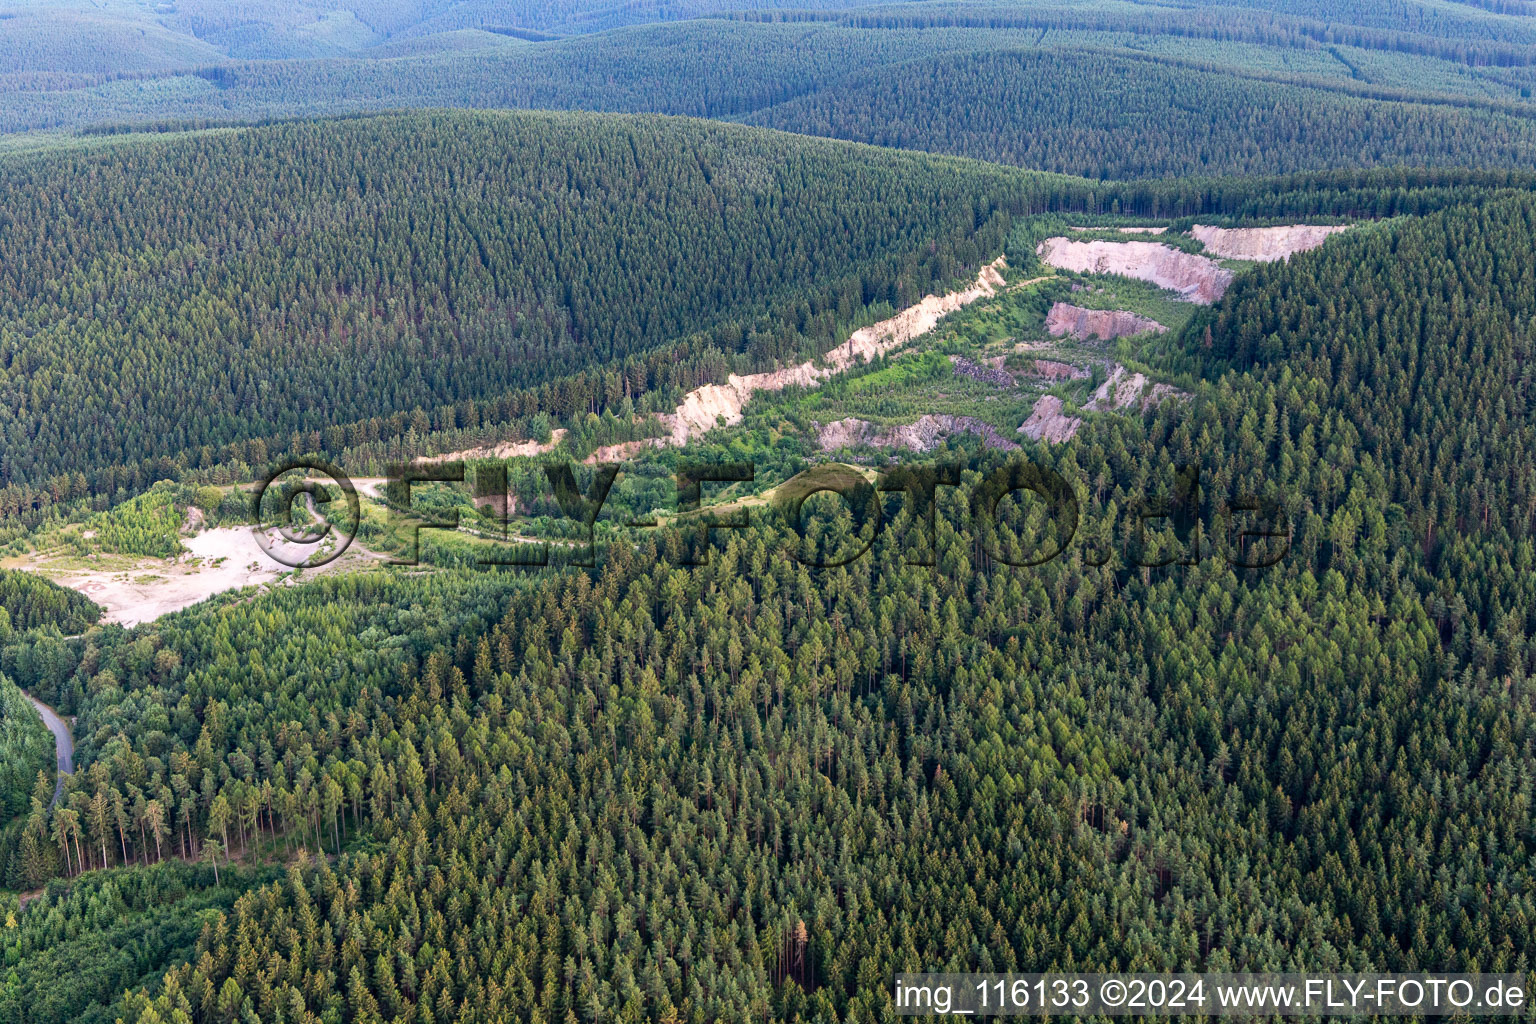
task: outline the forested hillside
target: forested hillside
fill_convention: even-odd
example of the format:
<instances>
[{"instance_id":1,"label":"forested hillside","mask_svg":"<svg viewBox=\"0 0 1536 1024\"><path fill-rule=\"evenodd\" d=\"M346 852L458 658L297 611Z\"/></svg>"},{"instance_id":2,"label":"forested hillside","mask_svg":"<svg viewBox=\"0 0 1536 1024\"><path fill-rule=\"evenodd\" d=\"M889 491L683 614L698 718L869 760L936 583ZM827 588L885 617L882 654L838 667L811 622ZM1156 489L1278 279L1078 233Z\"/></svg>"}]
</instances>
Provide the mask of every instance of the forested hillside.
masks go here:
<instances>
[{"instance_id":1,"label":"forested hillside","mask_svg":"<svg viewBox=\"0 0 1536 1024\"><path fill-rule=\"evenodd\" d=\"M0 182L8 197L0 274L1 483L25 489L10 508L144 486L188 468L237 458L258 465L293 440L300 451L468 425L473 405L601 364L611 403L655 385L651 377L693 385L690 342L763 359L829 345L871 303L903 304L996 255L1012 210L1028 199L999 169L934 162L700 123L545 115L426 115L284 126L5 164ZM332 437L326 429L368 424Z\"/></svg>"},{"instance_id":2,"label":"forested hillside","mask_svg":"<svg viewBox=\"0 0 1536 1024\"><path fill-rule=\"evenodd\" d=\"M62 1L0 13L0 839L0 1024L420 1024L893 1020L892 979L907 971L1419 971L1536 973L1536 102L1536 0L1262 0L1251 4L1030 0L730 4L723 0ZM356 544L325 569L271 570L244 519L260 479L283 457L334 461L357 481ZM389 484L399 460L465 463L473 483ZM691 512L679 477L697 463L734 465ZM834 458L862 489L845 502L800 473ZM1055 481L1053 520L1017 483L1025 460ZM946 482L929 504L896 487L931 470ZM543 567L493 560L545 548Z\"/></svg>"},{"instance_id":3,"label":"forested hillside","mask_svg":"<svg viewBox=\"0 0 1536 1024\"><path fill-rule=\"evenodd\" d=\"M254 881L275 877L278 872L223 872L218 880L211 866L170 863L144 869L97 874L67 887L56 884L38 898L5 934L4 944L9 968L0 992L0 1021L67 1021L71 1024L114 1024L126 1013L127 992L142 985L157 985L164 962L189 956L216 911L228 912L237 896Z\"/></svg>"},{"instance_id":4,"label":"forested hillside","mask_svg":"<svg viewBox=\"0 0 1536 1024\"><path fill-rule=\"evenodd\" d=\"M427 114L279 125L0 162L0 186L11 196L0 251L0 516L33 524L53 506L90 498L99 509L165 480L226 468L219 483L245 478L279 454L411 451L430 433L513 427L536 414L562 421L605 410L624 418L728 373L806 358L830 348L877 310L903 306L994 259L1017 218L1043 209L1258 216L1317 214L1376 216L1433 209L1463 193L1525 178L1494 174L1401 173L1266 180L1112 185L684 120L542 114ZM134 523L96 525L131 544Z\"/></svg>"},{"instance_id":5,"label":"forested hillside","mask_svg":"<svg viewBox=\"0 0 1536 1024\"><path fill-rule=\"evenodd\" d=\"M53 739L24 695L6 676L0 675L0 828L28 809L28 803L38 772L46 772L51 779L53 768Z\"/></svg>"},{"instance_id":6,"label":"forested hillside","mask_svg":"<svg viewBox=\"0 0 1536 1024\"><path fill-rule=\"evenodd\" d=\"M75 642L18 637L4 653L26 684L78 712L82 764L60 812L33 814L23 832L59 873L184 857L215 866L299 849L338 856L253 887L207 925L162 986L128 1000L126 1019L344 1019L884 1019L891 976L901 970L1360 968L1525 971L1532 942L1530 796L1532 635L1530 361L1536 202L1528 191L1463 192L1466 203L1368 228L1254 274L1188 326L1167 367L1201 374L1195 394L1146 418L1095 418L1072 442L1031 453L1074 484L1088 537L1106 540L1114 557L1092 565L1081 548L1032 570L997 563L988 533L954 503L940 519L935 568L905 565L905 511L862 561L815 573L789 557L801 544L764 508L752 530L724 532L708 565L683 568L680 537L665 530L609 547L595 570L345 577ZM1201 468L1201 560L1143 569L1128 561L1139 510L1189 462ZM1291 551L1269 571L1232 569L1221 505L1244 492L1274 498L1290 517ZM846 535L853 521L839 512L815 529ZM974 451L964 483L974 485L990 456ZM16 968L25 975L48 948L29 945Z\"/></svg>"},{"instance_id":7,"label":"forested hillside","mask_svg":"<svg viewBox=\"0 0 1536 1024\"><path fill-rule=\"evenodd\" d=\"M0 887L17 888L28 871L16 856L26 815L35 809L32 804L34 797L42 799L44 808L54 792L55 753L53 737L24 693L6 675L0 674ZM29 866L40 883L51 873L46 862L35 862Z\"/></svg>"},{"instance_id":8,"label":"forested hillside","mask_svg":"<svg viewBox=\"0 0 1536 1024\"><path fill-rule=\"evenodd\" d=\"M1101 53L1034 51L966 56L945 55L882 70L755 112L744 119L749 123L888 146L956 154L1032 168L1113 179L1183 175L1270 174L1312 169L1386 165L1536 167L1536 122L1523 112L1384 101L1317 88L1242 77L1175 63Z\"/></svg>"},{"instance_id":9,"label":"forested hillside","mask_svg":"<svg viewBox=\"0 0 1536 1024\"><path fill-rule=\"evenodd\" d=\"M0 618L0 638L8 639L12 631L52 626L67 635L79 634L98 619L99 611L88 599L73 591L60 587L37 575L20 571L0 570L0 608L4 614Z\"/></svg>"}]
</instances>

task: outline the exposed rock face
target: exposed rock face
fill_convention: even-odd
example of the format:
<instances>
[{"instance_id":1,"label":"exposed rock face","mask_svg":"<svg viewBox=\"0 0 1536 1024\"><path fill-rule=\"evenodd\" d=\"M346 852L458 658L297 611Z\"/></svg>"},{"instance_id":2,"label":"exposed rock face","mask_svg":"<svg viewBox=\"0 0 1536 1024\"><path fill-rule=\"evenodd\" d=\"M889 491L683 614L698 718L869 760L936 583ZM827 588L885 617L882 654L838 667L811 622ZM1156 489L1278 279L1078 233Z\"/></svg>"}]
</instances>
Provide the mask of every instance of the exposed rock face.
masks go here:
<instances>
[{"instance_id":1,"label":"exposed rock face","mask_svg":"<svg viewBox=\"0 0 1536 1024\"><path fill-rule=\"evenodd\" d=\"M1119 242L1099 240L1080 242L1059 236L1044 240L1036 250L1047 264L1058 268L1081 273L1112 274L1143 280L1176 292L1190 302L1208 305L1219 299L1233 280L1234 274L1204 256L1190 253L1159 243L1136 241Z\"/></svg>"},{"instance_id":2,"label":"exposed rock face","mask_svg":"<svg viewBox=\"0 0 1536 1024\"><path fill-rule=\"evenodd\" d=\"M1004 283L1001 271L1007 265L1004 256L983 268L974 283L966 289L941 296L930 295L891 318L855 331L846 342L826 354L824 367L811 361L780 370L742 376L730 375L724 385L708 384L688 394L674 412L659 417L670 433L670 443L681 447L692 437L715 428L722 419L727 426L741 422L743 408L755 390L777 391L792 385L815 388L823 379L885 354L933 330L942 318L982 298L995 296Z\"/></svg>"},{"instance_id":3,"label":"exposed rock face","mask_svg":"<svg viewBox=\"0 0 1536 1024\"><path fill-rule=\"evenodd\" d=\"M1134 408L1142 412L1147 411L1169 397L1181 397L1183 393L1167 384L1152 384L1144 374L1131 372L1117 365L1109 377L1095 392L1093 396L1083 407L1086 411L1121 411Z\"/></svg>"},{"instance_id":4,"label":"exposed rock face","mask_svg":"<svg viewBox=\"0 0 1536 1024\"><path fill-rule=\"evenodd\" d=\"M601 463L620 462L634 457L644 451L649 449L665 447L671 445L671 437L667 436L641 439L598 448L584 460L586 464L593 465Z\"/></svg>"},{"instance_id":5,"label":"exposed rock face","mask_svg":"<svg viewBox=\"0 0 1536 1024\"><path fill-rule=\"evenodd\" d=\"M1318 247L1333 234L1347 230L1351 225L1334 225L1328 226L1306 225L1227 229L1214 226L1194 225L1189 234L1204 244L1207 251L1222 257L1267 262L1289 259L1290 255Z\"/></svg>"},{"instance_id":6,"label":"exposed rock face","mask_svg":"<svg viewBox=\"0 0 1536 1024\"><path fill-rule=\"evenodd\" d=\"M958 355L953 355L949 357L956 374L1002 387L1012 387L1016 384L1012 375L1001 369L979 364Z\"/></svg>"},{"instance_id":7,"label":"exposed rock face","mask_svg":"<svg viewBox=\"0 0 1536 1024\"><path fill-rule=\"evenodd\" d=\"M1064 302L1057 302L1051 307L1046 322L1047 331L1054 336L1068 335L1081 340L1095 338L1108 341L1149 331L1163 333L1167 331L1166 327L1154 320L1124 310L1096 310L1080 307Z\"/></svg>"},{"instance_id":8,"label":"exposed rock face","mask_svg":"<svg viewBox=\"0 0 1536 1024\"><path fill-rule=\"evenodd\" d=\"M889 319L854 332L847 342L827 354L827 362L838 372L881 355L931 331L943 317L980 299L996 295L1005 283L1000 270L1007 266L1005 257L998 257L994 262L982 268L975 282L967 289L942 296L929 295L920 302Z\"/></svg>"},{"instance_id":9,"label":"exposed rock face","mask_svg":"<svg viewBox=\"0 0 1536 1024\"><path fill-rule=\"evenodd\" d=\"M590 464L625 460L649 448L684 445L691 437L715 428L722 420L729 426L741 422L743 408L754 392L761 390L776 391L792 385L812 388L828 377L885 354L931 331L943 317L977 300L996 295L1005 283L1002 274L1007 259L1001 256L983 268L969 288L943 295L930 295L891 318L853 332L845 343L826 354L823 366L813 361L774 371L742 376L731 374L724 385L708 384L688 393L675 411L657 417L669 434L600 448L584 461ZM425 463L538 455L556 448L567 431L557 429L547 445L525 440L504 442L493 447L480 447L418 460ZM1004 373L1010 386L1013 378Z\"/></svg>"},{"instance_id":10,"label":"exposed rock face","mask_svg":"<svg viewBox=\"0 0 1536 1024\"><path fill-rule=\"evenodd\" d=\"M858 418L847 418L822 426L819 431L818 442L823 451L831 451L855 445L896 448L924 452L937 448L947 437L957 434L972 434L981 437L986 448L1010 450L1019 448L1017 444L998 433L991 425L972 417L941 415L926 415L911 424L885 428Z\"/></svg>"},{"instance_id":11,"label":"exposed rock face","mask_svg":"<svg viewBox=\"0 0 1536 1024\"><path fill-rule=\"evenodd\" d=\"M180 529L181 535L194 535L205 526L205 515L198 507L188 505L183 523Z\"/></svg>"},{"instance_id":12,"label":"exposed rock face","mask_svg":"<svg viewBox=\"0 0 1536 1024\"><path fill-rule=\"evenodd\" d=\"M1083 379L1089 376L1088 370L1069 364L1052 360L1036 359L1030 371L1033 375L1052 381Z\"/></svg>"},{"instance_id":13,"label":"exposed rock face","mask_svg":"<svg viewBox=\"0 0 1536 1024\"><path fill-rule=\"evenodd\" d=\"M1148 411L1166 399L1184 397L1184 393L1167 384L1153 383L1143 374L1130 372L1117 364L1108 378L1082 408L1086 411L1122 412L1127 410ZM1065 442L1074 436L1081 425L1081 419L1064 414L1062 400L1046 394L1037 401L1029 418L1017 430L1032 439L1055 443Z\"/></svg>"},{"instance_id":14,"label":"exposed rock face","mask_svg":"<svg viewBox=\"0 0 1536 1024\"><path fill-rule=\"evenodd\" d=\"M1064 415L1062 401L1055 396L1047 395L1041 397L1036 403L1029 418L1018 428L1018 432L1034 440L1043 440L1049 443L1062 443L1072 438L1081 425L1081 418Z\"/></svg>"}]
</instances>

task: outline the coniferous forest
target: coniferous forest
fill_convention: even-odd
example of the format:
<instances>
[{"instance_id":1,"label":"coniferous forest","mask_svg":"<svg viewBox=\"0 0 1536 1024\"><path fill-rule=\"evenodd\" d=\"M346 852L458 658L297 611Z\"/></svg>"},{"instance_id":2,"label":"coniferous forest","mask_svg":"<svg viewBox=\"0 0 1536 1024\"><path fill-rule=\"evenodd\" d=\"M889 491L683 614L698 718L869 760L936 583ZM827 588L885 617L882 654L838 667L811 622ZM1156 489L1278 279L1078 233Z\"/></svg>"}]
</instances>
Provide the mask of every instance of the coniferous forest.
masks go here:
<instances>
[{"instance_id":1,"label":"coniferous forest","mask_svg":"<svg viewBox=\"0 0 1536 1024\"><path fill-rule=\"evenodd\" d=\"M315 109L228 107L227 116L12 143L0 166L0 1023L383 1024L893 1020L892 979L904 972L1536 971L1536 176L1521 93L1536 42L1524 0L1376 5L1337 0L1192 7L978 5L462 4L262 4L234 25L214 5L178 3L146 43L174 70L191 55L233 75L282 78ZM328 568L245 573L253 486L289 457L342 466L364 493L354 551ZM388 60L448 69L464 106L620 109L416 111L338 117L315 78L380 74ZM1204 305L1170 285L1051 262L1061 240L1165 246L1225 286ZM82 70L0 20L0 123L15 94L103 87ZM965 288L970 298L868 363L853 360L853 332ZM1283 257L1221 254L1218 232L1302 224L1346 229ZM587 71L546 73L520 101L465 82L513 55ZM689 402L742 393L742 376L809 363L785 387L762 387L672 444ZM1116 338L1047 330L1060 307L1161 319ZM1060 483L1072 528L1016 490L1020 462ZM833 460L860 486L833 500L797 474ZM421 455L446 479L386 486L392 464ZM394 516L402 502L461 522L416 536ZM74 746L68 775L34 699L57 713ZM145 612L164 592L226 575L200 599ZM812 57L835 45L857 65L834 82ZM645 105L612 99L653 73L666 81ZM902 446L919 410L950 433ZM702 465L709 489L694 513L680 480ZM732 76L718 39L759 55ZM1051 408L1066 431L1028 431ZM1349 82L1314 71L1321 52Z\"/></svg>"}]
</instances>

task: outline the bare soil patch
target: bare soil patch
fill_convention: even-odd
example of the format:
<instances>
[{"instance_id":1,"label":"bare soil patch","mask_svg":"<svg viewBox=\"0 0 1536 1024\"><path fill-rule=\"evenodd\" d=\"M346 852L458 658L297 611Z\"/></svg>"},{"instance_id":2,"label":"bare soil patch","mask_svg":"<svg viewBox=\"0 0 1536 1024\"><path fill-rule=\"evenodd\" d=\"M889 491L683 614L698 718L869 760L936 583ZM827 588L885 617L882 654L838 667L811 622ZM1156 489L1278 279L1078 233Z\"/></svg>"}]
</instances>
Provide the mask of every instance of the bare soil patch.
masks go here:
<instances>
[{"instance_id":1,"label":"bare soil patch","mask_svg":"<svg viewBox=\"0 0 1536 1024\"><path fill-rule=\"evenodd\" d=\"M106 610L101 621L134 626L194 605L220 593L250 586L269 585L285 576L284 583L295 582L291 568L272 559L261 549L249 528L231 527L206 530L182 541L189 553L172 560L147 559L98 571L79 568L78 562L62 563L43 561L26 567L85 595ZM307 569L297 577L303 579L326 573L351 570L371 563L379 557L354 542L340 558L318 569ZM312 552L311 548L286 545L279 537L274 542L280 551L291 548L296 560Z\"/></svg>"}]
</instances>

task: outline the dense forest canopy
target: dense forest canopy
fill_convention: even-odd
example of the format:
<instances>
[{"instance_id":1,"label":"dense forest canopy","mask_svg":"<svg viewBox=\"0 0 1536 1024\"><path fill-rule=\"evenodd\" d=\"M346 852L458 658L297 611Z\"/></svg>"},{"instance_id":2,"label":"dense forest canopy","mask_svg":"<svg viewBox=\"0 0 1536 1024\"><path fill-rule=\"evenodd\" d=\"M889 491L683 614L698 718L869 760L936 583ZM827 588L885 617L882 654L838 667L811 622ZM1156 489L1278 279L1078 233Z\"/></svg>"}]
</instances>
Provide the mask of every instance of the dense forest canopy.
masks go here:
<instances>
[{"instance_id":1,"label":"dense forest canopy","mask_svg":"<svg viewBox=\"0 0 1536 1024\"><path fill-rule=\"evenodd\" d=\"M1519 113L1388 101L1134 57L1091 52L1033 50L1009 53L934 57L878 71L751 113L748 123L893 147L955 154L1038 169L1114 179L1179 175L1262 174L1331 167L1394 165L1521 167L1536 166L1536 122Z\"/></svg>"},{"instance_id":2,"label":"dense forest canopy","mask_svg":"<svg viewBox=\"0 0 1536 1024\"><path fill-rule=\"evenodd\" d=\"M5 629L6 624L13 630L27 630L49 626L56 628L68 636L81 633L99 619L100 609L83 595L55 584L37 574L12 570L0 570L0 607L6 614L0 622L0 635L9 635Z\"/></svg>"},{"instance_id":3,"label":"dense forest canopy","mask_svg":"<svg viewBox=\"0 0 1536 1024\"><path fill-rule=\"evenodd\" d=\"M1536 653L1536 24L1530 0L1268 0L1242 5L1007 0L733 5L719 0L265 0L0 10L0 131L89 130L1 140L0 317L0 1003L0 1024L385 1024L890 1020L893 976L909 971L1510 971L1532 976ZM391 488L363 504L358 562L280 575L127 628L75 590L204 580L230 567L199 542L243 528L253 481L282 456L323 457L373 477L403 458L524 441L499 490L519 547L554 551L541 569L483 563L497 507L465 487L422 485L420 509L464 514L468 528L423 539L413 565L382 564L403 547ZM686 391L824 356L860 329L986 268L984 295L905 349L835 374L826 365L681 446L655 445ZM1129 227L1231 283L1205 307L1150 281L1054 267L1038 243L1060 235L1113 246ZM994 514L972 497L1028 459L1072 493L1077 533L1061 555L1024 568L1040 510L1017 492ZM858 506L776 485L834 454L855 481L900 468L958 479L930 508L902 490L861 489ZM1196 225L1344 228L1271 264L1220 255ZM713 491L749 528L704 530L674 480L694 461L754 465L752 486ZM1045 338L1057 307L1162 318L1121 337ZM917 411L973 425L902 454L868 439ZM616 478L605 517L573 543L559 468L582 486ZM1275 519L1275 561L1245 568L1239 514L1261 508ZM1053 401L1073 429L1040 441L1019 420ZM825 443L819 428L869 415L863 446ZM1132 373L1162 399L1120 406L1114 383ZM75 771L56 780L52 726L71 738Z\"/></svg>"},{"instance_id":4,"label":"dense forest canopy","mask_svg":"<svg viewBox=\"0 0 1536 1024\"><path fill-rule=\"evenodd\" d=\"M904 511L863 560L815 573L786 554L799 543L766 507L753 530L725 532L707 565L684 568L681 538L667 530L608 547L595 569L346 576L77 640L19 634L3 649L5 671L76 715L81 766L56 812L37 806L17 826L16 881L184 859L227 873L230 859L297 858L283 877L231 877L241 893L191 935L156 932L168 973L123 999L124 967L102 956L69 1011L139 1020L395 1019L884 1019L890 977L899 970L1343 968L1525 970L1532 938L1529 758L1533 755L1532 435L1528 415L1536 198L1505 188L1366 229L1247 277L1167 349L1167 368L1201 380L1193 396L1144 418L1096 418L1069 444L1032 453L1080 490L1085 524L1119 548L1144 502L1188 463L1200 466L1204 514L1235 492L1273 495L1295 525L1290 554L1268 572L1234 570L1210 548L1196 565L1146 569L1073 555L1027 571L998 564L986 531L954 505L940 519L935 567L906 565ZM45 919L27 913L7 998L24 999L55 947L35 934L35 920L68 921L107 896L88 873L72 906L53 896ZM138 895L127 929L186 894ZM811 528L845 536L854 525L843 511ZM968 487L996 457L967 455Z\"/></svg>"},{"instance_id":5,"label":"dense forest canopy","mask_svg":"<svg viewBox=\"0 0 1536 1024\"><path fill-rule=\"evenodd\" d=\"M1112 185L686 120L541 114L438 113L281 124L0 162L0 184L11 197L0 252L0 516L30 518L63 501L118 502L155 483L230 465L263 467L279 454L381 452L435 433L490 427L539 414L560 419L668 399L702 383L827 351L859 323L967 276L998 254L1015 219L1044 209L1256 216L1418 213L1524 176L1414 172Z\"/></svg>"},{"instance_id":6,"label":"dense forest canopy","mask_svg":"<svg viewBox=\"0 0 1536 1024\"><path fill-rule=\"evenodd\" d=\"M108 29L68 31L55 16L30 11L0 22L0 56L9 45L14 58L0 77L0 132L109 131L129 124L206 123L418 107L554 108L663 113L739 119L857 140L884 138L920 148L1091 176L1270 173L1296 168L1383 165L1528 167L1532 89L1536 87L1536 33L1520 13L1408 0L1391 5L1275 3L1268 10L1208 3L1179 8L1101 3L1074 5L998 0L982 4L756 5L748 12L708 3L622 4L591 10L550 4L572 20L560 29L534 5L472 4L338 8L324 16L302 4L287 4L291 24L273 31L303 42L293 59L277 60L260 12L244 11L234 25L213 6L182 4L114 54ZM1113 151L1145 154L1135 161L1101 153L1104 130L1114 130ZM161 37L199 25L181 46ZM71 14L88 27L111 12ZM197 58L198 47L228 56ZM1191 107L1190 96L1220 97ZM57 144L50 133L29 144Z\"/></svg>"},{"instance_id":7,"label":"dense forest canopy","mask_svg":"<svg viewBox=\"0 0 1536 1024\"><path fill-rule=\"evenodd\" d=\"M703 334L728 351L798 349L803 332L825 347L871 303L906 304L1000 249L1007 214L1027 198L999 170L833 146L703 123L546 115L460 114L286 125L96 153L10 161L0 171L8 202L0 287L0 481L76 494L115 491L110 467L152 461L150 480L224 457L231 442L275 443L371 417L404 414L417 432L454 425L455 404L539 384L599 363L617 368L665 344ZM790 331L767 318L769 306L799 310Z\"/></svg>"}]
</instances>

